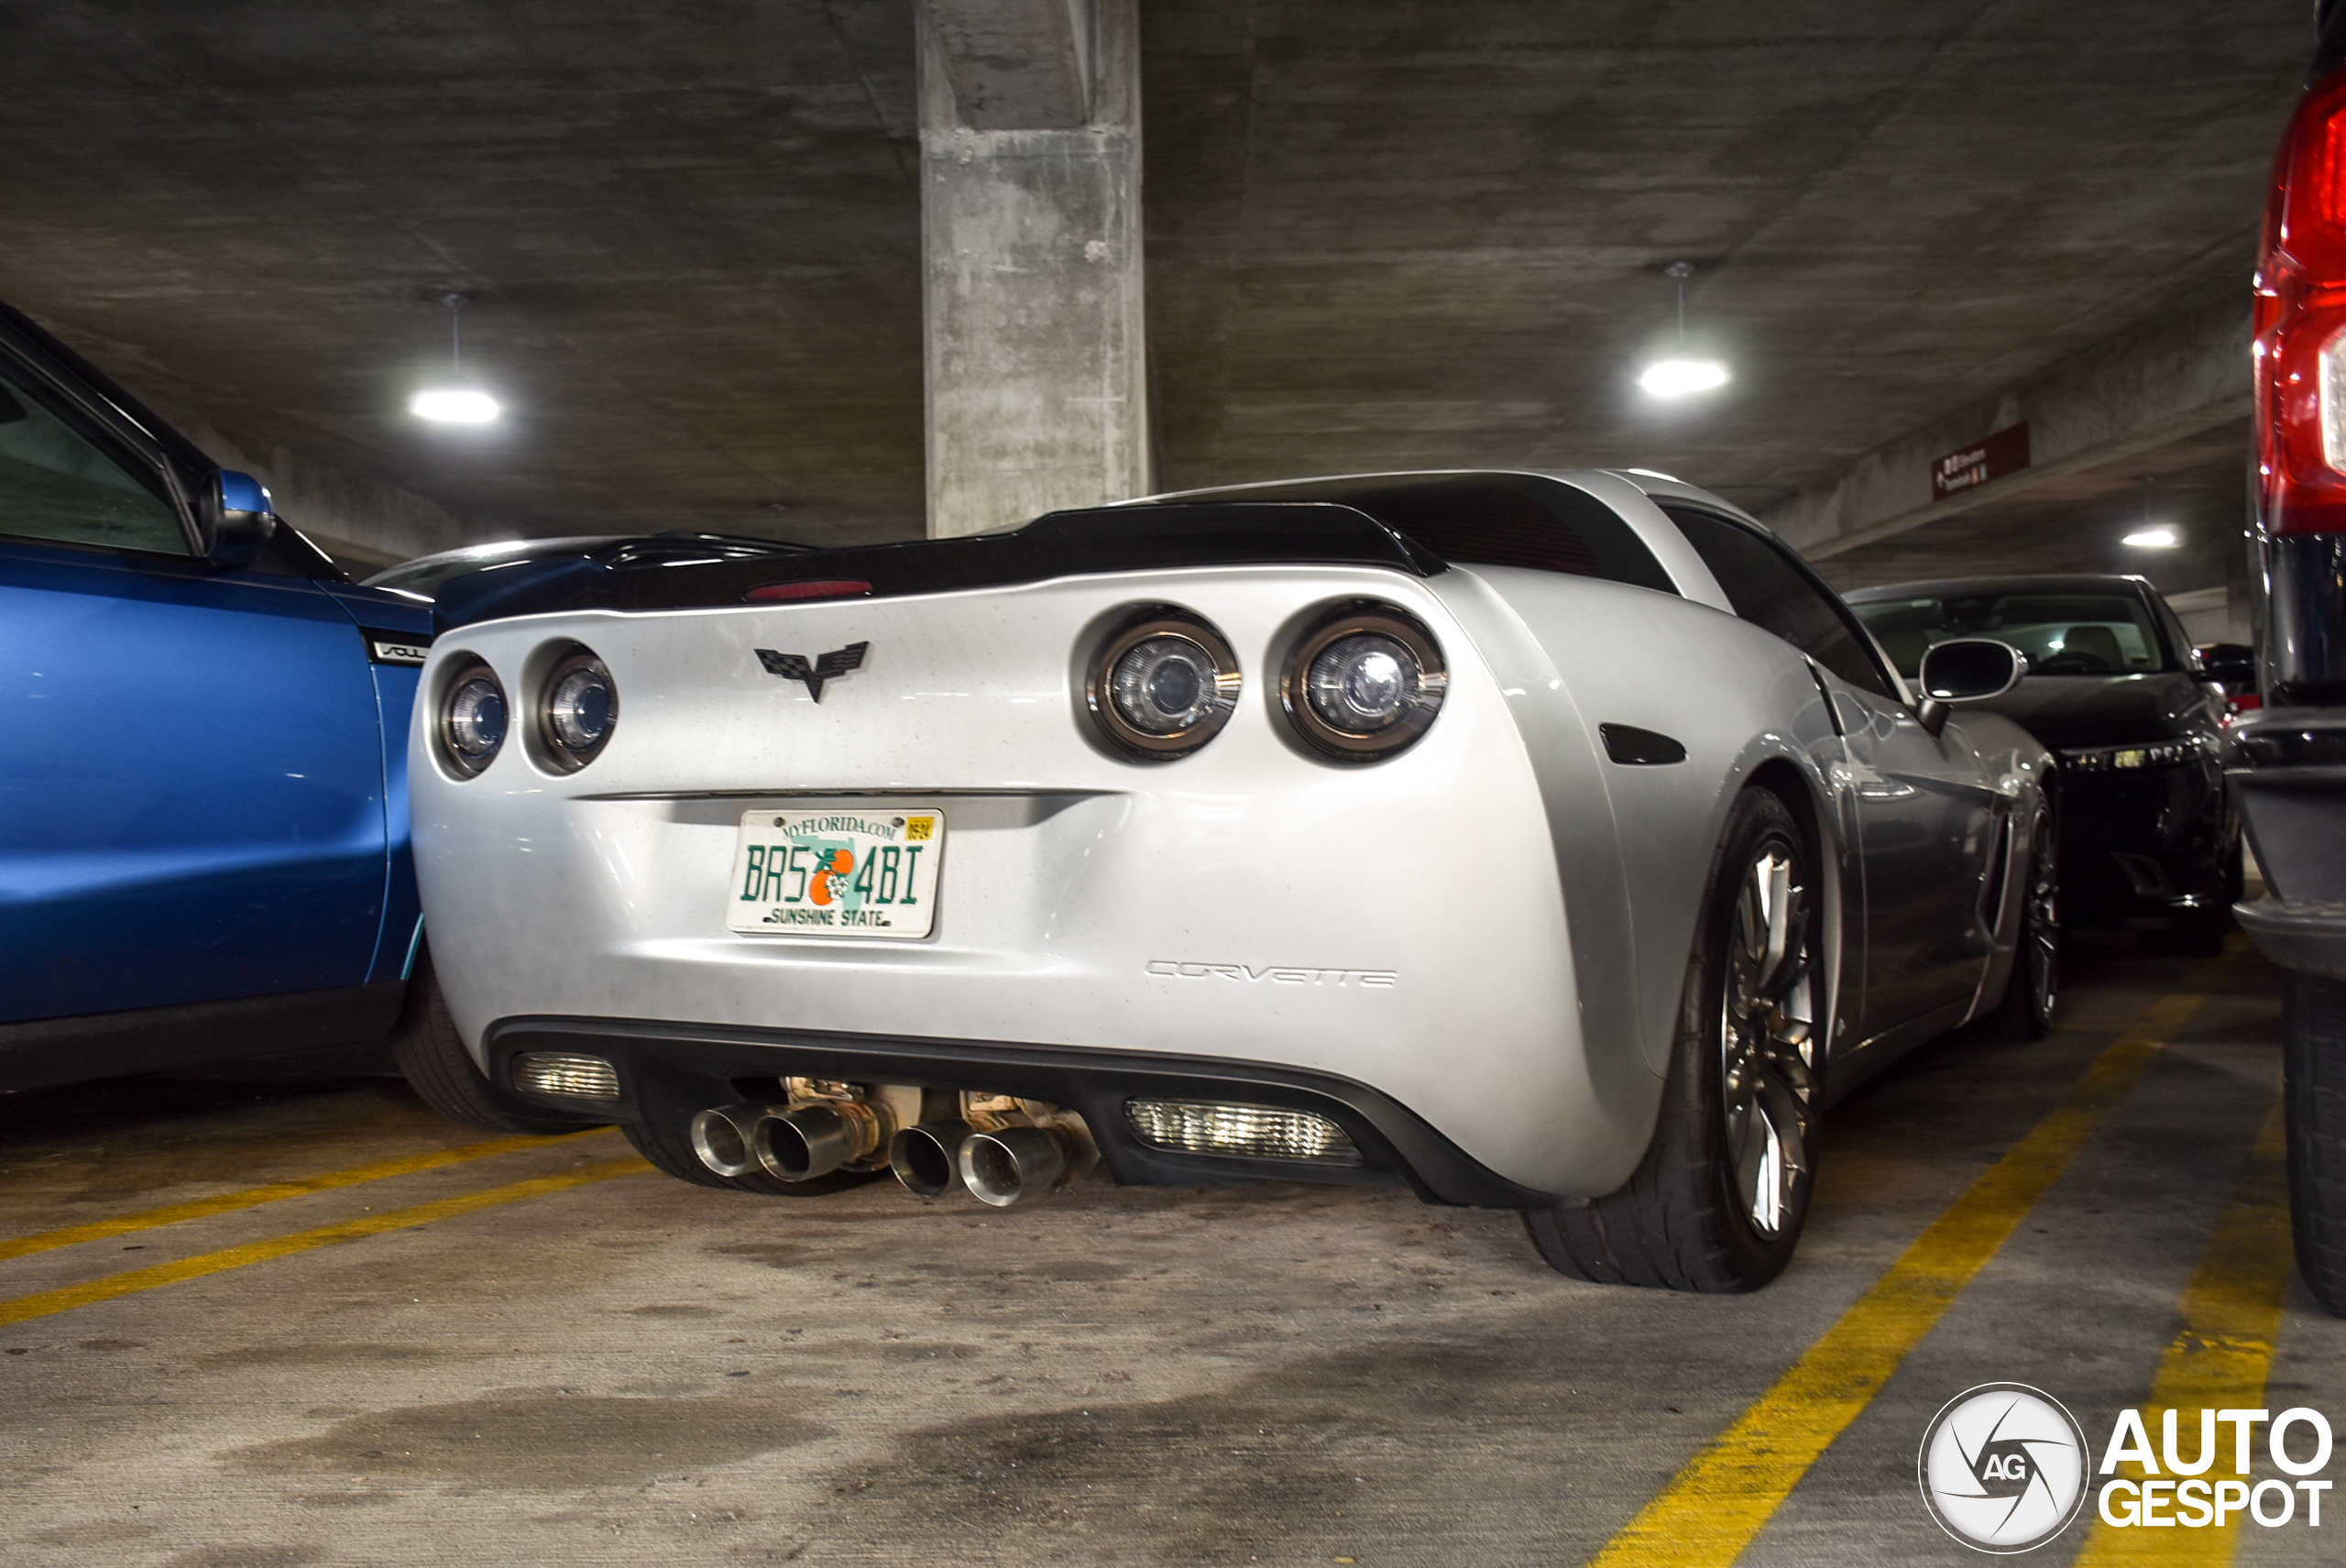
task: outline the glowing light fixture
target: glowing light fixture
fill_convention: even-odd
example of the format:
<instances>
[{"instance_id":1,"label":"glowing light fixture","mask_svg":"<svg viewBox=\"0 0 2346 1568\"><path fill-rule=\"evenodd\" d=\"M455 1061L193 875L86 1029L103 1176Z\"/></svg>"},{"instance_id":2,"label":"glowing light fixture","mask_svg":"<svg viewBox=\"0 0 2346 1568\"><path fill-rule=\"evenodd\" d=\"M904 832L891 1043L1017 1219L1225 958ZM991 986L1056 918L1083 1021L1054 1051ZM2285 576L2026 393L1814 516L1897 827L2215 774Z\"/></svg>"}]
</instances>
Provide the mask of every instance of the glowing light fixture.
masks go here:
<instances>
[{"instance_id":1,"label":"glowing light fixture","mask_svg":"<svg viewBox=\"0 0 2346 1568\"><path fill-rule=\"evenodd\" d=\"M444 388L418 391L411 400L409 411L420 418L439 422L486 423L496 420L502 410L494 397L477 389Z\"/></svg>"},{"instance_id":2,"label":"glowing light fixture","mask_svg":"<svg viewBox=\"0 0 2346 1568\"><path fill-rule=\"evenodd\" d=\"M476 424L493 422L500 416L501 404L487 391L465 385L461 367L460 313L467 297L453 291L443 297L450 310L452 333L452 384L417 391L408 406L412 415L433 422Z\"/></svg>"},{"instance_id":3,"label":"glowing light fixture","mask_svg":"<svg viewBox=\"0 0 2346 1568\"><path fill-rule=\"evenodd\" d=\"M1639 377L1639 386L1650 395L1668 399L1715 389L1732 379L1728 368L1721 362L1705 359L1670 358L1651 363Z\"/></svg>"},{"instance_id":4,"label":"glowing light fixture","mask_svg":"<svg viewBox=\"0 0 2346 1568\"><path fill-rule=\"evenodd\" d=\"M2179 532L2171 527L2153 525L2151 521L2151 487L2155 481L2155 476L2146 475L2138 476L2143 487L2143 526L2121 537L2121 543L2127 546L2139 549L2169 549L2178 547L2182 542Z\"/></svg>"},{"instance_id":5,"label":"glowing light fixture","mask_svg":"<svg viewBox=\"0 0 2346 1568\"><path fill-rule=\"evenodd\" d=\"M1722 360L1690 356L1686 351L1684 283L1694 269L1692 264L1683 260L1672 263L1663 270L1677 285L1679 354L1651 362L1639 376L1638 384L1650 396L1668 400L1716 389L1732 379L1730 369Z\"/></svg>"}]
</instances>

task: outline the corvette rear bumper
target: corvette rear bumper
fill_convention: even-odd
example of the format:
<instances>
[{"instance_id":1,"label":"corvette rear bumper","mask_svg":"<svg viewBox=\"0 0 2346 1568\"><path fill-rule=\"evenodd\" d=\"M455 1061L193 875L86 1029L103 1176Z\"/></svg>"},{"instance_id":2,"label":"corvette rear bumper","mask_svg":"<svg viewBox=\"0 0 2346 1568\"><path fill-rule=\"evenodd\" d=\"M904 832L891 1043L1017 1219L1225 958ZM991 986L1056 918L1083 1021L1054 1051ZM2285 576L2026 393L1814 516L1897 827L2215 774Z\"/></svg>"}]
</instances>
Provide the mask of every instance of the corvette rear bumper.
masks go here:
<instances>
[{"instance_id":1,"label":"corvette rear bumper","mask_svg":"<svg viewBox=\"0 0 2346 1568\"><path fill-rule=\"evenodd\" d=\"M591 1120L677 1120L709 1106L773 1093L775 1080L790 1076L1012 1094L1073 1109L1082 1114L1114 1179L1125 1185L1199 1186L1278 1179L1410 1187L1424 1201L1454 1205L1517 1209L1551 1206L1557 1199L1495 1174L1391 1096L1344 1078L1285 1067L1193 1057L946 1039L598 1018L522 1016L499 1020L485 1032L484 1052L493 1081L510 1085L513 1059L523 1053L557 1052L602 1058L616 1069L620 1099L589 1108L576 1100L530 1096L537 1103ZM1313 1112L1337 1123L1362 1153L1359 1165L1189 1154L1152 1146L1136 1135L1124 1114L1124 1102L1135 1096L1264 1105Z\"/></svg>"}]
</instances>

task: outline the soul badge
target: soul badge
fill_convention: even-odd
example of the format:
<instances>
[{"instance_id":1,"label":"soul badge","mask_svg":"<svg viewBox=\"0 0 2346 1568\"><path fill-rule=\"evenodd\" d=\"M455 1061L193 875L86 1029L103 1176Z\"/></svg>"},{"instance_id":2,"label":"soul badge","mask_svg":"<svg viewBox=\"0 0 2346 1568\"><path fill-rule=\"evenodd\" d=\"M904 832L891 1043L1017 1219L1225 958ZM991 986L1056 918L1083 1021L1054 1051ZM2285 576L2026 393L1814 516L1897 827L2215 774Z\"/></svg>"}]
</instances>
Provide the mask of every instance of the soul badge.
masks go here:
<instances>
[{"instance_id":1,"label":"soul badge","mask_svg":"<svg viewBox=\"0 0 2346 1568\"><path fill-rule=\"evenodd\" d=\"M1942 1408L1925 1432L1917 1460L1921 1492L1933 1519L1957 1541L1983 1552L2011 1554L2032 1551L2059 1536L2079 1513L2085 1499L2088 1465L2083 1431L2064 1406L2039 1389L2013 1383L1995 1383L1968 1389Z\"/></svg>"}]
</instances>

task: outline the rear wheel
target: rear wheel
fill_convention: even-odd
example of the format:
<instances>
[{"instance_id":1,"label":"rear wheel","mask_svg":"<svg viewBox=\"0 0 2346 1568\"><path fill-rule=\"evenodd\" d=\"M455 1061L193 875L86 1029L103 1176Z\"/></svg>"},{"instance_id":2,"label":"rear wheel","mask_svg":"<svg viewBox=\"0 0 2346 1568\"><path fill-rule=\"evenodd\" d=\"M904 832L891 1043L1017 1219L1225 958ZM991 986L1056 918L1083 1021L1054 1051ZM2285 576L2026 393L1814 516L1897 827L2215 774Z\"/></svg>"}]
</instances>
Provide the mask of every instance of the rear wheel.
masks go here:
<instances>
[{"instance_id":1,"label":"rear wheel","mask_svg":"<svg viewBox=\"0 0 2346 1568\"><path fill-rule=\"evenodd\" d=\"M411 976L405 1009L389 1042L394 1059L411 1088L431 1108L462 1124L495 1131L545 1134L578 1131L593 1123L545 1113L499 1090L480 1071L465 1046L443 999L427 954L419 954Z\"/></svg>"},{"instance_id":2,"label":"rear wheel","mask_svg":"<svg viewBox=\"0 0 2346 1568\"><path fill-rule=\"evenodd\" d=\"M1657 1130L1642 1164L1622 1190L1583 1204L1526 1212L1526 1224L1540 1255L1559 1272L1594 1281L1716 1292L1751 1290L1776 1277L1791 1257L1809 1204L1817 1147L1824 994L1821 885L1815 859L1786 805L1770 791L1754 788L1738 798L1730 813L1686 974L1677 1036Z\"/></svg>"},{"instance_id":3,"label":"rear wheel","mask_svg":"<svg viewBox=\"0 0 2346 1568\"><path fill-rule=\"evenodd\" d=\"M2346 1316L2346 983L2319 976L2293 972L2286 997L2284 1066L2288 1188L2295 1253L2298 1270L2319 1301L2334 1315Z\"/></svg>"},{"instance_id":4,"label":"rear wheel","mask_svg":"<svg viewBox=\"0 0 2346 1568\"><path fill-rule=\"evenodd\" d=\"M2057 836L2051 813L2040 809L2031 832L2029 860L2025 868L2020 930L2011 974L2001 1000L1985 1020L1988 1033L1996 1038L2016 1041L2036 1041L2048 1034L2057 999L2060 946L2057 894Z\"/></svg>"}]
</instances>

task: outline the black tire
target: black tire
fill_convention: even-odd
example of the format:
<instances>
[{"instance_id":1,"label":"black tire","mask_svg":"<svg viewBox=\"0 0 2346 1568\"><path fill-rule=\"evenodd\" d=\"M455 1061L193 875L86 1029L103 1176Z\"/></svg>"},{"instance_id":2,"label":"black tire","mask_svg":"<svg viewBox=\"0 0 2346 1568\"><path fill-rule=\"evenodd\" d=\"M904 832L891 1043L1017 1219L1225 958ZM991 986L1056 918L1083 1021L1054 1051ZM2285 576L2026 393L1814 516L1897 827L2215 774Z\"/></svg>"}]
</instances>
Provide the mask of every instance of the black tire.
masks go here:
<instances>
[{"instance_id":1,"label":"black tire","mask_svg":"<svg viewBox=\"0 0 2346 1568\"><path fill-rule=\"evenodd\" d=\"M2058 916L2058 842L2056 822L2049 811L2040 810L2030 830L2030 856L2023 872L2023 905L2018 945L2005 992L1995 1008L1982 1018L1983 1030L1990 1038L2021 1042L2040 1040L2049 1032L2057 1002L2061 935Z\"/></svg>"},{"instance_id":2,"label":"black tire","mask_svg":"<svg viewBox=\"0 0 2346 1568\"><path fill-rule=\"evenodd\" d=\"M2284 1077L2287 1175L2295 1255L2298 1270L2318 1301L2333 1315L2346 1317L2346 982L2302 973L2290 975L2285 1011Z\"/></svg>"},{"instance_id":3,"label":"black tire","mask_svg":"<svg viewBox=\"0 0 2346 1568\"><path fill-rule=\"evenodd\" d=\"M411 1088L431 1108L459 1123L485 1129L511 1133L551 1134L576 1131L596 1124L591 1119L562 1116L532 1106L494 1086L483 1076L464 1046L440 992L427 954L418 954L403 1014L389 1042L395 1060Z\"/></svg>"},{"instance_id":4,"label":"black tire","mask_svg":"<svg viewBox=\"0 0 2346 1568\"><path fill-rule=\"evenodd\" d=\"M1688 963L1677 1034L1655 1135L1639 1168L1623 1189L1581 1204L1526 1212L1526 1225L1540 1255L1562 1274L1591 1281L1709 1292L1750 1291L1775 1278L1792 1255L1813 1190L1819 1132L1819 1058L1825 1036L1821 883L1817 858L1783 801L1768 790L1753 787L1735 801L1711 872L1703 917Z\"/></svg>"},{"instance_id":5,"label":"black tire","mask_svg":"<svg viewBox=\"0 0 2346 1568\"><path fill-rule=\"evenodd\" d=\"M759 1170L734 1177L719 1175L702 1162L690 1142L691 1113L663 1113L657 1110L648 1119L620 1124L622 1134L645 1159L665 1174L700 1186L771 1196L817 1197L867 1183L887 1171L839 1170L809 1180L791 1182Z\"/></svg>"}]
</instances>

